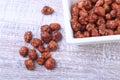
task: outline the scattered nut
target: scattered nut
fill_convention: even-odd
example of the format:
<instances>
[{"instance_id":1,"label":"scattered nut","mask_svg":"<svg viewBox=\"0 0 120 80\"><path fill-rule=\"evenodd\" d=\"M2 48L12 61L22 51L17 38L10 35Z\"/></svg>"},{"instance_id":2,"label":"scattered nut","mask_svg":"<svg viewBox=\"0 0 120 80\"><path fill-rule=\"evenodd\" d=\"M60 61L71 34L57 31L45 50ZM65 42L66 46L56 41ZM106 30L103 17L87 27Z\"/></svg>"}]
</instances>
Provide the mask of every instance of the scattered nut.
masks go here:
<instances>
[{"instance_id":1,"label":"scattered nut","mask_svg":"<svg viewBox=\"0 0 120 80\"><path fill-rule=\"evenodd\" d=\"M60 32L56 31L52 33L54 34L52 36L54 41L58 42L59 41L62 39L62 34Z\"/></svg>"},{"instance_id":2,"label":"scattered nut","mask_svg":"<svg viewBox=\"0 0 120 80\"><path fill-rule=\"evenodd\" d=\"M58 47L58 46L57 42L56 42L52 40L48 43L48 48L52 51L57 49Z\"/></svg>"},{"instance_id":3,"label":"scattered nut","mask_svg":"<svg viewBox=\"0 0 120 80\"><path fill-rule=\"evenodd\" d=\"M42 58L46 60L51 57L51 56L50 52L43 52L41 55Z\"/></svg>"},{"instance_id":4,"label":"scattered nut","mask_svg":"<svg viewBox=\"0 0 120 80\"><path fill-rule=\"evenodd\" d=\"M54 12L53 8L52 8L48 6L44 6L42 10L41 9L42 14L47 15L52 14Z\"/></svg>"},{"instance_id":5,"label":"scattered nut","mask_svg":"<svg viewBox=\"0 0 120 80\"><path fill-rule=\"evenodd\" d=\"M51 31L51 27L50 29L49 25L42 25L41 28L41 32L46 32L50 33Z\"/></svg>"},{"instance_id":6,"label":"scattered nut","mask_svg":"<svg viewBox=\"0 0 120 80\"><path fill-rule=\"evenodd\" d=\"M19 51L20 55L24 57L27 56L28 52L28 48L26 46L22 46L24 47L21 47Z\"/></svg>"},{"instance_id":7,"label":"scattered nut","mask_svg":"<svg viewBox=\"0 0 120 80\"><path fill-rule=\"evenodd\" d=\"M36 48L40 45L42 45L42 41L40 39L36 38L32 38L32 40L30 42L31 45Z\"/></svg>"},{"instance_id":8,"label":"scattered nut","mask_svg":"<svg viewBox=\"0 0 120 80\"><path fill-rule=\"evenodd\" d=\"M47 69L51 69L55 68L56 64L56 63L55 59L51 58L47 59L47 61L45 62L45 66Z\"/></svg>"},{"instance_id":9,"label":"scattered nut","mask_svg":"<svg viewBox=\"0 0 120 80\"><path fill-rule=\"evenodd\" d=\"M37 54L35 49L30 49L28 54L29 58L29 59L34 60L37 58Z\"/></svg>"},{"instance_id":10,"label":"scattered nut","mask_svg":"<svg viewBox=\"0 0 120 80\"><path fill-rule=\"evenodd\" d=\"M50 27L53 31L55 30L59 30L61 28L60 24L56 23L52 23L51 22Z\"/></svg>"},{"instance_id":11,"label":"scattered nut","mask_svg":"<svg viewBox=\"0 0 120 80\"><path fill-rule=\"evenodd\" d=\"M25 31L24 38L25 42L30 42L30 41L32 38L32 32L31 31L27 31L26 33Z\"/></svg>"},{"instance_id":12,"label":"scattered nut","mask_svg":"<svg viewBox=\"0 0 120 80\"><path fill-rule=\"evenodd\" d=\"M43 65L45 61L42 57L40 57L36 59L36 61L39 65Z\"/></svg>"},{"instance_id":13,"label":"scattered nut","mask_svg":"<svg viewBox=\"0 0 120 80\"><path fill-rule=\"evenodd\" d=\"M43 45L40 45L38 48L38 49L42 54L45 50L45 49Z\"/></svg>"},{"instance_id":14,"label":"scattered nut","mask_svg":"<svg viewBox=\"0 0 120 80\"><path fill-rule=\"evenodd\" d=\"M49 43L52 38L50 34L47 32L42 32L41 35L42 42L43 40L45 43Z\"/></svg>"},{"instance_id":15,"label":"scattered nut","mask_svg":"<svg viewBox=\"0 0 120 80\"><path fill-rule=\"evenodd\" d=\"M25 60L24 63L27 69L29 70L33 70L35 66L34 62L31 60Z\"/></svg>"}]
</instances>

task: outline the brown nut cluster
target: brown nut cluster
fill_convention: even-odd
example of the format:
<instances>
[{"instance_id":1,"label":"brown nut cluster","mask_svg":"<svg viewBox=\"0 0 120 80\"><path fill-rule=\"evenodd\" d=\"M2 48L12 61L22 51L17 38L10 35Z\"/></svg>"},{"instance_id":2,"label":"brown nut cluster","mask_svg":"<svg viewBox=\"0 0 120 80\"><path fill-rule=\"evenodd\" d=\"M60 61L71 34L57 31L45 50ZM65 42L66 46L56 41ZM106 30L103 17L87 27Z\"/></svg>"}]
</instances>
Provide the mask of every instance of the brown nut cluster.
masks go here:
<instances>
[{"instance_id":1,"label":"brown nut cluster","mask_svg":"<svg viewBox=\"0 0 120 80\"><path fill-rule=\"evenodd\" d=\"M49 6L44 6L42 10L41 9L42 14L47 15L52 14L54 11L54 9Z\"/></svg>"},{"instance_id":2,"label":"brown nut cluster","mask_svg":"<svg viewBox=\"0 0 120 80\"><path fill-rule=\"evenodd\" d=\"M34 70L35 66L35 60L39 65L43 65L47 68L45 69L54 69L54 68L56 64L56 63L55 59L53 59L51 54L50 51L56 50L58 47L58 43L56 43L62 39L62 35L59 31L61 27L60 24L56 23L52 23L49 25L43 25L40 27L41 33L41 39L37 38L33 38L32 33L33 32L29 31L25 32L24 37L24 41L26 42L30 42L31 46L34 46L32 47L36 49L27 49L29 48L25 46L24 46L20 48L19 52L21 56L26 57L24 56L28 56L29 59L25 60L24 63L27 69L30 70ZM35 50L38 50L41 54L41 56L38 56L37 51ZM47 45L46 47L44 46Z\"/></svg>"},{"instance_id":3,"label":"brown nut cluster","mask_svg":"<svg viewBox=\"0 0 120 80\"><path fill-rule=\"evenodd\" d=\"M74 38L83 38L87 37L102 36L113 35L120 34L120 28L119 30L120 22L120 0L86 0L84 1L80 1L77 3L73 4L73 6L71 8L71 17L72 15L71 22L71 26L73 30Z\"/></svg>"}]
</instances>

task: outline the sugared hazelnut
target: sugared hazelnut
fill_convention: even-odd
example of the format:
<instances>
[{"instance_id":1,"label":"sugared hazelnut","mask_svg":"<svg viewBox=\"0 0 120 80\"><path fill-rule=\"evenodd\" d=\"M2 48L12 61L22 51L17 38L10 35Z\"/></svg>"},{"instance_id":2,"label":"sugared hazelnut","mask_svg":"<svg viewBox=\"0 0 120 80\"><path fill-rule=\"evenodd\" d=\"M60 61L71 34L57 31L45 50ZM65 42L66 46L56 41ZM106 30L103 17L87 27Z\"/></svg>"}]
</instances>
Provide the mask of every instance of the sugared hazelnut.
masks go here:
<instances>
[{"instance_id":1,"label":"sugared hazelnut","mask_svg":"<svg viewBox=\"0 0 120 80\"><path fill-rule=\"evenodd\" d=\"M21 47L19 51L20 55L24 57L27 56L28 52L28 48L26 46L22 46L24 47Z\"/></svg>"},{"instance_id":2,"label":"sugared hazelnut","mask_svg":"<svg viewBox=\"0 0 120 80\"><path fill-rule=\"evenodd\" d=\"M51 69L55 68L56 64L56 63L55 59L51 58L50 58L45 62L45 66L47 69Z\"/></svg>"},{"instance_id":3,"label":"sugared hazelnut","mask_svg":"<svg viewBox=\"0 0 120 80\"><path fill-rule=\"evenodd\" d=\"M41 32L46 32L50 33L51 31L50 27L48 26L50 25L42 25L41 28Z\"/></svg>"},{"instance_id":4,"label":"sugared hazelnut","mask_svg":"<svg viewBox=\"0 0 120 80\"><path fill-rule=\"evenodd\" d=\"M54 11L54 9L48 6L44 6L41 11L43 13L41 14L47 15L52 14Z\"/></svg>"},{"instance_id":5,"label":"sugared hazelnut","mask_svg":"<svg viewBox=\"0 0 120 80\"><path fill-rule=\"evenodd\" d=\"M33 70L35 66L34 62L31 60L25 60L24 63L27 69L29 70Z\"/></svg>"},{"instance_id":6,"label":"sugared hazelnut","mask_svg":"<svg viewBox=\"0 0 120 80\"><path fill-rule=\"evenodd\" d=\"M24 38L25 43L26 42L30 42L30 41L32 38L32 32L31 31L27 31L26 33L25 31Z\"/></svg>"},{"instance_id":7,"label":"sugared hazelnut","mask_svg":"<svg viewBox=\"0 0 120 80\"><path fill-rule=\"evenodd\" d=\"M94 10L95 13L100 16L104 17L105 15L105 9L102 7L95 7Z\"/></svg>"},{"instance_id":8,"label":"sugared hazelnut","mask_svg":"<svg viewBox=\"0 0 120 80\"><path fill-rule=\"evenodd\" d=\"M50 34L51 33L46 32L42 32L41 35L42 42L43 40L45 43L49 43L52 38Z\"/></svg>"},{"instance_id":9,"label":"sugared hazelnut","mask_svg":"<svg viewBox=\"0 0 120 80\"><path fill-rule=\"evenodd\" d=\"M42 57L38 57L36 60L36 61L39 65L43 65L45 61Z\"/></svg>"},{"instance_id":10,"label":"sugared hazelnut","mask_svg":"<svg viewBox=\"0 0 120 80\"><path fill-rule=\"evenodd\" d=\"M56 23L51 23L50 26L51 30L56 31L54 30L59 30L61 28L60 24Z\"/></svg>"},{"instance_id":11,"label":"sugared hazelnut","mask_svg":"<svg viewBox=\"0 0 120 80\"><path fill-rule=\"evenodd\" d=\"M51 57L51 56L50 52L43 52L41 55L42 58L46 60Z\"/></svg>"},{"instance_id":12,"label":"sugared hazelnut","mask_svg":"<svg viewBox=\"0 0 120 80\"><path fill-rule=\"evenodd\" d=\"M37 54L35 49L30 49L28 54L29 58L29 59L34 60L37 58Z\"/></svg>"},{"instance_id":13,"label":"sugared hazelnut","mask_svg":"<svg viewBox=\"0 0 120 80\"><path fill-rule=\"evenodd\" d=\"M58 46L57 42L56 42L52 40L48 43L48 48L52 51L57 49L58 47Z\"/></svg>"},{"instance_id":14,"label":"sugared hazelnut","mask_svg":"<svg viewBox=\"0 0 120 80\"><path fill-rule=\"evenodd\" d=\"M54 32L53 32L52 36L54 41L56 41L56 42L61 40L62 38L62 34L60 32L56 31Z\"/></svg>"},{"instance_id":15,"label":"sugared hazelnut","mask_svg":"<svg viewBox=\"0 0 120 80\"><path fill-rule=\"evenodd\" d=\"M32 40L30 42L31 45L36 48L40 45L42 45L42 41L40 39L36 38L32 38Z\"/></svg>"}]
</instances>

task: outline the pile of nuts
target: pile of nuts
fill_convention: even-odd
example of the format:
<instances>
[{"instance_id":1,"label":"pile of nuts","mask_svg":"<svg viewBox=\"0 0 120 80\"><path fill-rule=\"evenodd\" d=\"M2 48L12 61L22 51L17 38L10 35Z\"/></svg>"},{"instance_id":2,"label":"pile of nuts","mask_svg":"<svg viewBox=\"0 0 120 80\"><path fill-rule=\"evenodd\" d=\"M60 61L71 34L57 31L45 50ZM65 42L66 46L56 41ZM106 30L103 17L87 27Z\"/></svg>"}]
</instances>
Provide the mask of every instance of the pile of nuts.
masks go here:
<instances>
[{"instance_id":1,"label":"pile of nuts","mask_svg":"<svg viewBox=\"0 0 120 80\"><path fill-rule=\"evenodd\" d=\"M27 69L29 70L33 70L35 67L35 61L40 65L44 65L47 69L51 69L55 68L56 62L54 58L52 58L52 56L50 52L53 51L55 51L58 47L58 43L56 43L62 39L62 35L59 31L61 27L60 24L56 23L52 23L49 25L42 25L40 28L41 32L40 36L41 34L41 38L40 39L38 38L33 38L33 35L31 31L29 31L25 32L24 37L24 41L31 44L33 47L33 49L29 49L28 47L24 46L20 48L19 52L21 56L26 57L28 56L28 59L24 61L24 63ZM48 9L49 10L45 12L48 12L43 14L51 14L51 9L49 6L50 10ZM38 50L41 54L39 57L36 50ZM45 8L47 7L42 8L44 9ZM44 46L47 45L47 47ZM45 10L41 10L43 11Z\"/></svg>"},{"instance_id":2,"label":"pile of nuts","mask_svg":"<svg viewBox=\"0 0 120 80\"><path fill-rule=\"evenodd\" d=\"M74 4L71 9L71 17L72 15L71 23L73 31L74 38L80 38L89 37L100 36L113 35L120 34L120 0L84 0L86 1L81 1L77 3Z\"/></svg>"}]
</instances>

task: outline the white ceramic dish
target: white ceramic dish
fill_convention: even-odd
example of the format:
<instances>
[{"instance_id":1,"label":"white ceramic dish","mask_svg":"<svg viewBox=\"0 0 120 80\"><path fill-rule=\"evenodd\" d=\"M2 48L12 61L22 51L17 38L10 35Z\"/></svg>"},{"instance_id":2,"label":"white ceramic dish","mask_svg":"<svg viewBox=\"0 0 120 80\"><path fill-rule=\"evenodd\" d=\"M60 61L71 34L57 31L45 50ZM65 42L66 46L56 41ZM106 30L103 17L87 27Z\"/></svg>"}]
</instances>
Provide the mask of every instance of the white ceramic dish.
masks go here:
<instances>
[{"instance_id":1,"label":"white ceramic dish","mask_svg":"<svg viewBox=\"0 0 120 80\"><path fill-rule=\"evenodd\" d=\"M73 33L70 22L71 18L71 15L70 10L72 5L77 2L81 0L62 0L63 4L64 16L65 28L66 36L66 40L68 43L81 45L86 44L101 43L112 42L119 41L120 39L120 35L116 35L106 36L95 37L81 38L75 38L73 37Z\"/></svg>"}]
</instances>

